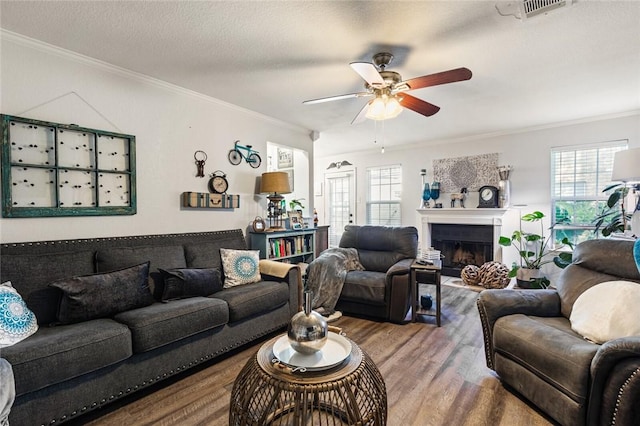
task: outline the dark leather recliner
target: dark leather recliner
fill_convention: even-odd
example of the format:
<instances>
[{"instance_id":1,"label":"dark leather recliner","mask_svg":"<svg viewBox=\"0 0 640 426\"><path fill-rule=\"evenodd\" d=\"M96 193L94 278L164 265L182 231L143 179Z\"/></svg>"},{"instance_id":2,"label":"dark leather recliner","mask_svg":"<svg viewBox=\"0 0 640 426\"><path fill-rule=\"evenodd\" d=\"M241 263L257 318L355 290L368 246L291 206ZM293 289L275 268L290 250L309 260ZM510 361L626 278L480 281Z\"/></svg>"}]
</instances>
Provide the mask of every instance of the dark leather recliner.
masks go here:
<instances>
[{"instance_id":1,"label":"dark leather recliner","mask_svg":"<svg viewBox=\"0 0 640 426\"><path fill-rule=\"evenodd\" d=\"M640 425L640 336L613 339L600 345L586 340L571 329L570 316L574 302L583 292L599 283L619 280L640 282L640 275L633 257L633 241L595 240L578 244L573 253L573 263L563 270L553 289L543 290L519 290L515 289L485 290L479 295L478 305L483 331L487 367L496 371L502 382L514 389L562 425ZM635 316L637 311L628 313Z\"/></svg>"},{"instance_id":2,"label":"dark leather recliner","mask_svg":"<svg viewBox=\"0 0 640 426\"><path fill-rule=\"evenodd\" d=\"M366 270L348 272L336 309L349 313L400 323L404 322L411 306L410 282L409 278L410 266L417 256L418 234L416 227L396 227L347 225L339 243L339 247L357 249L360 261Z\"/></svg>"}]
</instances>

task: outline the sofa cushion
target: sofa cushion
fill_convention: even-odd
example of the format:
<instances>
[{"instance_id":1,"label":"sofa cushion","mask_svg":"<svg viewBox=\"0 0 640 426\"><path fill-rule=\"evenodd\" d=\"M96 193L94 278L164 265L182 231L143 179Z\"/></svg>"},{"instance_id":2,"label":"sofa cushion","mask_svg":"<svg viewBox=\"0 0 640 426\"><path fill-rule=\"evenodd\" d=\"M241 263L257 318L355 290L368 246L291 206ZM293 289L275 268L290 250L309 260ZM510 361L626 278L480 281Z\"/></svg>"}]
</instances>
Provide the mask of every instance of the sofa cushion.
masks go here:
<instances>
[{"instance_id":1,"label":"sofa cushion","mask_svg":"<svg viewBox=\"0 0 640 426\"><path fill-rule=\"evenodd\" d=\"M75 324L50 327L41 327L35 334L13 346L2 349L2 356L12 364L16 380L16 391L18 396L30 392L100 369L126 359L132 355L130 332L126 325L120 324L110 319L99 319Z\"/></svg>"},{"instance_id":2,"label":"sofa cushion","mask_svg":"<svg viewBox=\"0 0 640 426\"><path fill-rule=\"evenodd\" d=\"M96 272L107 272L124 268L146 262L150 262L149 273L150 271L150 281L149 285L154 296L159 301L163 292L162 283L162 277L158 269L161 268L166 269L185 268L187 267L183 245L160 245L158 246L120 247L105 249L101 249L96 252Z\"/></svg>"},{"instance_id":3,"label":"sofa cushion","mask_svg":"<svg viewBox=\"0 0 640 426\"><path fill-rule=\"evenodd\" d=\"M413 258L417 257L418 233L415 227L360 226L355 225L346 225L340 240L339 247L349 247L358 249L360 260L365 269L369 271L385 272L393 265L404 258Z\"/></svg>"},{"instance_id":4,"label":"sofa cushion","mask_svg":"<svg viewBox=\"0 0 640 426\"><path fill-rule=\"evenodd\" d=\"M573 330L587 339L600 344L613 339L632 336L640 336L640 293L640 284L626 281L609 281L593 286L580 295L574 303L570 318L571 326Z\"/></svg>"},{"instance_id":5,"label":"sofa cushion","mask_svg":"<svg viewBox=\"0 0 640 426\"><path fill-rule=\"evenodd\" d=\"M145 306L154 302L148 286L148 278L149 262L117 271L113 271L109 273L67 278L53 282L51 286L60 289L63 293L58 312L58 319L60 323L66 324L105 317L128 310Z\"/></svg>"},{"instance_id":6,"label":"sofa cushion","mask_svg":"<svg viewBox=\"0 0 640 426\"><path fill-rule=\"evenodd\" d=\"M287 283L276 281L259 281L261 282L228 288L216 293L210 297L221 299L227 302L229 310L229 322L231 323L274 310L286 304L289 299L289 288Z\"/></svg>"},{"instance_id":7,"label":"sofa cushion","mask_svg":"<svg viewBox=\"0 0 640 426\"><path fill-rule=\"evenodd\" d=\"M240 285L255 283L261 280L259 265L259 250L246 250L220 249L220 253L224 272L224 288L228 288Z\"/></svg>"},{"instance_id":8,"label":"sofa cushion","mask_svg":"<svg viewBox=\"0 0 640 426\"><path fill-rule=\"evenodd\" d=\"M620 280L640 282L640 272L636 267L633 252L634 242L608 239L600 239L586 241L579 244L574 248L571 264L565 268L554 283L560 296L562 315L569 319L574 302L583 292L597 284L608 281Z\"/></svg>"},{"instance_id":9,"label":"sofa cushion","mask_svg":"<svg viewBox=\"0 0 640 426\"><path fill-rule=\"evenodd\" d=\"M590 369L591 361L600 346L585 340L571 329L569 320L563 317L537 317L518 314L502 317L496 321L494 328L494 345L496 352L518 364L570 397L578 403L586 403L590 381ZM500 376L500 371L496 370Z\"/></svg>"},{"instance_id":10,"label":"sofa cushion","mask_svg":"<svg viewBox=\"0 0 640 426\"><path fill-rule=\"evenodd\" d=\"M229 319L229 311L225 302L221 300L203 297L195 297L186 299L174 300L164 303L155 303L149 306L120 313L114 316L115 320L127 325L131 331L133 344L133 353L139 353L148 351L198 333L207 330L226 324Z\"/></svg>"},{"instance_id":11,"label":"sofa cushion","mask_svg":"<svg viewBox=\"0 0 640 426\"><path fill-rule=\"evenodd\" d=\"M349 271L346 276L345 281L340 298L347 300L354 300L366 302L373 304L385 304L386 280L386 274L382 272L366 271Z\"/></svg>"},{"instance_id":12,"label":"sofa cushion","mask_svg":"<svg viewBox=\"0 0 640 426\"><path fill-rule=\"evenodd\" d=\"M220 248L243 250L247 248L246 244L240 232L239 238L229 235L231 238L219 238L212 242L200 243L195 243L185 244L184 249L188 268L215 268L222 269L222 265L220 255Z\"/></svg>"},{"instance_id":13,"label":"sofa cushion","mask_svg":"<svg viewBox=\"0 0 640 426\"><path fill-rule=\"evenodd\" d=\"M162 301L199 296L206 297L222 289L222 282L219 269L214 268L180 268L168 270L160 269L163 279L163 292L161 298Z\"/></svg>"},{"instance_id":14,"label":"sofa cushion","mask_svg":"<svg viewBox=\"0 0 640 426\"><path fill-rule=\"evenodd\" d=\"M14 288L18 290L30 309L34 312L39 324L49 324L55 321L61 293L56 289L47 286L55 280L73 276L90 274L94 273L94 251L80 251L78 252L61 252L53 254L7 254L3 253L0 257L2 282L11 281Z\"/></svg>"},{"instance_id":15,"label":"sofa cushion","mask_svg":"<svg viewBox=\"0 0 640 426\"><path fill-rule=\"evenodd\" d=\"M35 316L18 293L12 286L10 281L0 284L0 348L13 345L25 339L37 331L38 327L37 321Z\"/></svg>"}]
</instances>

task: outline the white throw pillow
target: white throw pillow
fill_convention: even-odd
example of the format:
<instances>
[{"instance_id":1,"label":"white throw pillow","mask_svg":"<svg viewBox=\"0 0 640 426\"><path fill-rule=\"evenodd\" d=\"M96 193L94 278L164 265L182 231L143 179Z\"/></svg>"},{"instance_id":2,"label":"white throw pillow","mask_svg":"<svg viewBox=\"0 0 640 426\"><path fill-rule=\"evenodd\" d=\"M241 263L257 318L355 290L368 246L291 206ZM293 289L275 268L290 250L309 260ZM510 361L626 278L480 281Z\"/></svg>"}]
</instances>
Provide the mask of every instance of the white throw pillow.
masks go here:
<instances>
[{"instance_id":1,"label":"white throw pillow","mask_svg":"<svg viewBox=\"0 0 640 426\"><path fill-rule=\"evenodd\" d=\"M596 343L602 343L617 338L640 335L640 283L625 281L610 281L598 284L587 290L578 297L574 303L570 319L572 329L587 339Z\"/></svg>"},{"instance_id":2,"label":"white throw pillow","mask_svg":"<svg viewBox=\"0 0 640 426\"><path fill-rule=\"evenodd\" d=\"M247 250L220 249L221 257L225 279L223 288L228 288L240 285L258 282L262 279L259 268L259 251Z\"/></svg>"},{"instance_id":3,"label":"white throw pillow","mask_svg":"<svg viewBox=\"0 0 640 426\"><path fill-rule=\"evenodd\" d=\"M38 329L37 319L31 310L27 306L22 298L12 286L10 281L0 284L0 348L10 346L17 343L35 333Z\"/></svg>"}]
</instances>

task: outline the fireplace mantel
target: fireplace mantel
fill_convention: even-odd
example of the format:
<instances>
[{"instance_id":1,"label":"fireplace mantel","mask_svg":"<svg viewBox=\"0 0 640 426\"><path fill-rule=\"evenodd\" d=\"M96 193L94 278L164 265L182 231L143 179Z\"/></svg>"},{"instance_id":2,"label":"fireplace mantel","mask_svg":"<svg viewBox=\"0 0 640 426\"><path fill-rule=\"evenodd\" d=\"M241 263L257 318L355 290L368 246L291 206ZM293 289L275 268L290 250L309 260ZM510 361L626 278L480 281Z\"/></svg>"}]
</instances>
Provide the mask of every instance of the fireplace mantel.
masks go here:
<instances>
[{"instance_id":1,"label":"fireplace mantel","mask_svg":"<svg viewBox=\"0 0 640 426\"><path fill-rule=\"evenodd\" d=\"M494 260L502 262L502 251L498 241L501 233L502 218L508 209L490 208L427 208L425 209L416 209L420 219L418 228L420 245L423 250L431 246L431 224L453 224L476 225L488 225L493 226L494 242L493 240Z\"/></svg>"}]
</instances>

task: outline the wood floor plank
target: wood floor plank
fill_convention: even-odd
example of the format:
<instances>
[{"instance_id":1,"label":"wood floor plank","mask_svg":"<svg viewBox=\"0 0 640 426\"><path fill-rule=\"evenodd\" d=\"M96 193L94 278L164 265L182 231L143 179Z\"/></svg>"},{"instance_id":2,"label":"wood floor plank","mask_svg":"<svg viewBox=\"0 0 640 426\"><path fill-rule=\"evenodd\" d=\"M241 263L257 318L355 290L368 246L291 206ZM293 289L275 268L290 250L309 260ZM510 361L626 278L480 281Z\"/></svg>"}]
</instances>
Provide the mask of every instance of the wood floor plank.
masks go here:
<instances>
[{"instance_id":1,"label":"wood floor plank","mask_svg":"<svg viewBox=\"0 0 640 426\"><path fill-rule=\"evenodd\" d=\"M426 318L422 322L398 325L345 316L335 323L373 359L385 380L388 400L388 426L486 425L491 426L544 426L553 424L532 407L502 386L495 374L485 366L481 326L475 303L477 292L444 285L442 291L443 298L442 327L435 327L435 318ZM233 382L243 366L267 338L217 362L174 381L157 385L154 389L78 419L71 423L95 426L120 425L135 426L158 425L166 426L181 425L223 426L228 424L229 401ZM434 292L433 286L420 286L421 293Z\"/></svg>"}]
</instances>

